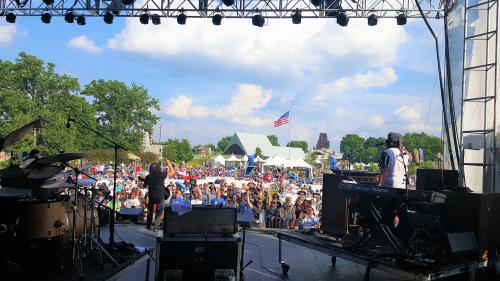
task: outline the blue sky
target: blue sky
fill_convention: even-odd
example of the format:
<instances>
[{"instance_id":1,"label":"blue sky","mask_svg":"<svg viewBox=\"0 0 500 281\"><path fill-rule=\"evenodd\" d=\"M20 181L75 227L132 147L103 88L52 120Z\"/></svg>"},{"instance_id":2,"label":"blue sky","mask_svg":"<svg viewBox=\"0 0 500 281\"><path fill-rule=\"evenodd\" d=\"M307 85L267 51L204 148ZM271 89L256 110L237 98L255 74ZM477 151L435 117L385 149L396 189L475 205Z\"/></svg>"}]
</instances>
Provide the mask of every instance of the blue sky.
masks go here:
<instances>
[{"instance_id":1,"label":"blue sky","mask_svg":"<svg viewBox=\"0 0 500 281\"><path fill-rule=\"evenodd\" d=\"M292 139L308 140L310 147L315 144L320 132L327 132L333 148L338 148L341 137L348 133L357 133L363 136L382 136L391 131L423 131L440 136L441 131L439 94L436 82L436 67L433 41L425 26L418 20L411 20L405 27L397 26L394 19L380 20L376 27L368 27L365 19L351 19L347 28L338 27L334 19L304 19L301 25L292 25L290 19L272 20L263 28L253 27L249 19L226 19L220 27L211 26L210 19L189 19L185 26L177 25L174 19L162 19L161 26L140 25L137 18L130 19L116 18L113 25L105 25L101 18L87 18L87 25L66 24L62 18L53 18L50 25L43 24L38 17L18 17L15 25L8 24L0 17L0 60L13 60L19 52L24 51L56 64L57 71L78 77L83 85L94 79L113 79L145 85L151 96L160 99L161 107L162 138L188 138L192 144L207 144L238 131L278 135L281 144L288 142L288 127L273 128L272 121L290 108L291 131ZM438 21L434 21L438 34L442 34ZM155 130L155 140L159 137L160 123Z\"/></svg>"}]
</instances>

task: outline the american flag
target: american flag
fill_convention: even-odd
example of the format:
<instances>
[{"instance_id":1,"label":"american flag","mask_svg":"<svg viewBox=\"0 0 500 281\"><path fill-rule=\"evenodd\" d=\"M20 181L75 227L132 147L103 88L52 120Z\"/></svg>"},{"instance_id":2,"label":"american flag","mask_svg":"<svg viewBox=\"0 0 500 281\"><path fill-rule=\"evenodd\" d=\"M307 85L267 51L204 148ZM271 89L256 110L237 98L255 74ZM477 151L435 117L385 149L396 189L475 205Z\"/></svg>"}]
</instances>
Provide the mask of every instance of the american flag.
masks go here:
<instances>
[{"instance_id":1,"label":"american flag","mask_svg":"<svg viewBox=\"0 0 500 281\"><path fill-rule=\"evenodd\" d=\"M275 121L274 122L274 127L278 127L284 124L290 123L289 122L289 111L287 111L287 112L283 114L280 118Z\"/></svg>"}]
</instances>

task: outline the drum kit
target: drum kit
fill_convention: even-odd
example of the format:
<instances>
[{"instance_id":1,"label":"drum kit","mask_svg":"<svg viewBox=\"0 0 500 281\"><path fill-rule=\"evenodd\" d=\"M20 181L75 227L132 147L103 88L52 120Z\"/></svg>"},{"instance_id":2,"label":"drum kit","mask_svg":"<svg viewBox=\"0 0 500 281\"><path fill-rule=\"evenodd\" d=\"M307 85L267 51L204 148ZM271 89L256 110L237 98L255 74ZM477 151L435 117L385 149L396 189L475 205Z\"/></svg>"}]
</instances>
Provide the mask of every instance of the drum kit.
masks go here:
<instances>
[{"instance_id":1,"label":"drum kit","mask_svg":"<svg viewBox=\"0 0 500 281\"><path fill-rule=\"evenodd\" d=\"M55 155L26 160L17 165L12 164L7 168L0 170L0 249L0 260L7 260L26 266L40 262L33 257L44 259L48 257L55 257L62 262L56 266L62 266L68 255L72 252L72 261L78 271L79 275L83 276L82 258L96 253L102 266L102 253L106 254L113 263L118 264L102 245L99 235L99 223L98 208L103 203L97 201L96 195L99 189L95 187L95 179L81 179L80 175L85 173L67 164L71 161L85 157L84 153L60 153Z\"/></svg>"}]
</instances>

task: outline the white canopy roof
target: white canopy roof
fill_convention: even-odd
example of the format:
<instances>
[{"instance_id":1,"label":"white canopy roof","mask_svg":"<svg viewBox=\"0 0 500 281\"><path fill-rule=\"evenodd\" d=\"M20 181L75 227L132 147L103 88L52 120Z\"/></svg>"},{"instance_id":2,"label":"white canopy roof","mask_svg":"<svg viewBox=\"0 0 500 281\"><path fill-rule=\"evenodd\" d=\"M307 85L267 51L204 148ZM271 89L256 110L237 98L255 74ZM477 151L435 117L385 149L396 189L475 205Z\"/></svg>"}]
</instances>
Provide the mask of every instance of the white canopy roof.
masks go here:
<instances>
[{"instance_id":1,"label":"white canopy roof","mask_svg":"<svg viewBox=\"0 0 500 281\"><path fill-rule=\"evenodd\" d=\"M295 159L291 160L286 160L284 164L284 167L289 168L306 168L310 169L312 168L310 164L301 159Z\"/></svg>"},{"instance_id":2,"label":"white canopy roof","mask_svg":"<svg viewBox=\"0 0 500 281\"><path fill-rule=\"evenodd\" d=\"M228 162L238 162L240 161L237 157L232 154L228 159L225 160Z\"/></svg>"},{"instance_id":3,"label":"white canopy roof","mask_svg":"<svg viewBox=\"0 0 500 281\"><path fill-rule=\"evenodd\" d=\"M215 156L214 162L217 163L222 164L220 165L225 165L225 161L226 161L224 157L219 154L216 158Z\"/></svg>"},{"instance_id":4,"label":"white canopy roof","mask_svg":"<svg viewBox=\"0 0 500 281\"><path fill-rule=\"evenodd\" d=\"M275 157L268 159L268 161L262 166L283 166L285 163L287 161L279 156L275 156Z\"/></svg>"},{"instance_id":5,"label":"white canopy roof","mask_svg":"<svg viewBox=\"0 0 500 281\"><path fill-rule=\"evenodd\" d=\"M244 155L241 160L243 162L247 162L248 160L248 156L246 155Z\"/></svg>"},{"instance_id":6,"label":"white canopy roof","mask_svg":"<svg viewBox=\"0 0 500 281\"><path fill-rule=\"evenodd\" d=\"M261 156L257 156L254 160L256 162L267 162L261 158L259 157Z\"/></svg>"}]
</instances>

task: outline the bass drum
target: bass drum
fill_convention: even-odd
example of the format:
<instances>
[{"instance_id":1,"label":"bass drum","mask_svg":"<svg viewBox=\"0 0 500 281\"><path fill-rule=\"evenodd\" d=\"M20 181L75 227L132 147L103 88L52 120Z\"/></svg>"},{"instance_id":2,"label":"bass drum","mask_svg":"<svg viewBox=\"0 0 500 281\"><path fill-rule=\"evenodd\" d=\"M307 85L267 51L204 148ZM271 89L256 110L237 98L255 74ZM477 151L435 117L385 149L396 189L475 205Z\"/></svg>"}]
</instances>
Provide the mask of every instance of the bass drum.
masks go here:
<instances>
[{"instance_id":1,"label":"bass drum","mask_svg":"<svg viewBox=\"0 0 500 281\"><path fill-rule=\"evenodd\" d=\"M85 233L85 227L84 223L85 213L85 207L86 207L86 217L87 221L86 225L87 233L91 233L92 219L95 225L94 232L97 235L97 228L99 225L99 221L97 209L93 209L93 217L92 214L91 205L87 203L85 199L82 197L78 197L77 204L76 220L75 237L78 239L82 237ZM66 238L72 241L73 237L72 230L73 232L73 213L74 199L72 196L66 203L66 214L69 219L69 223L68 232ZM87 204L87 207L85 205Z\"/></svg>"},{"instance_id":2,"label":"bass drum","mask_svg":"<svg viewBox=\"0 0 500 281\"><path fill-rule=\"evenodd\" d=\"M19 233L22 240L37 240L41 239L50 240L63 237L69 229L69 221L66 210L66 201L55 199L50 199L45 198L41 199L25 199L17 201L20 209L19 225L20 229Z\"/></svg>"}]
</instances>

